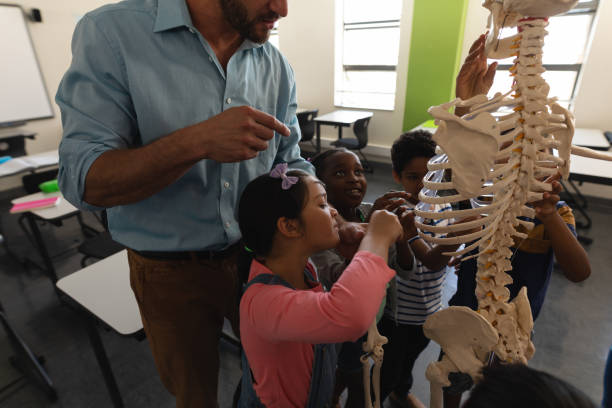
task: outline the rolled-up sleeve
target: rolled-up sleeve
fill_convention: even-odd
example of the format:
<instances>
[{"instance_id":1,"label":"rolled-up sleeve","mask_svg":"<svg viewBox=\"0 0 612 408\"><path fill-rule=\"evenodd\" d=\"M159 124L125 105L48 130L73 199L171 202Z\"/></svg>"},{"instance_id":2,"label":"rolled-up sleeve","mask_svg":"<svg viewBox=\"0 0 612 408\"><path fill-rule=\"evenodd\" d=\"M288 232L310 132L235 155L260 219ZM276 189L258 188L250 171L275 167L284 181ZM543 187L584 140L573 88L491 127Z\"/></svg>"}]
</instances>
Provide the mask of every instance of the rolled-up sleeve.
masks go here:
<instances>
[{"instance_id":1,"label":"rolled-up sleeve","mask_svg":"<svg viewBox=\"0 0 612 408\"><path fill-rule=\"evenodd\" d=\"M83 201L86 177L92 163L105 151L125 148L133 146L138 133L133 105L128 90L124 63L118 48L109 41L109 33L105 33L91 17L84 16L77 25L72 42L73 59L59 86L56 96L56 101L61 110L63 129L63 136L59 149L60 158L58 180L60 188L65 198L80 209L94 210L100 209Z\"/></svg>"}]
</instances>

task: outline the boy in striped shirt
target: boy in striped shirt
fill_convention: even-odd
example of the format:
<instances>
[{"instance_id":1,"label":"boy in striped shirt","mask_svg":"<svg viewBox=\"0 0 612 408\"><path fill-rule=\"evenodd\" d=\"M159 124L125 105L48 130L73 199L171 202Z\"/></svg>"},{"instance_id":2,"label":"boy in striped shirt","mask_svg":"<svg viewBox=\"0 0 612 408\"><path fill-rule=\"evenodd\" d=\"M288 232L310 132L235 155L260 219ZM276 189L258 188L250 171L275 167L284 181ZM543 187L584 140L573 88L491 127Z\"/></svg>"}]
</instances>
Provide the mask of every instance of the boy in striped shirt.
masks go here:
<instances>
[{"instance_id":1,"label":"boy in striped shirt","mask_svg":"<svg viewBox=\"0 0 612 408\"><path fill-rule=\"evenodd\" d=\"M442 288L446 273L446 265L449 259L443 252L455 250L456 247L429 245L417 235L412 214L401 214L400 219L404 228L405 241L396 244L396 255L389 259L389 266L397 271L397 275L390 283L385 312L378 326L381 334L387 337L389 342L384 348L385 352L381 378L381 396L382 402L388 395L394 407L425 407L410 391L413 382L412 371L416 359L429 343L429 339L424 336L422 327L427 317L440 309ZM412 197L406 205L411 210L418 202L418 194L423 186L422 181L427 172L427 162L435 153L436 145L428 131L413 131L401 135L394 143L391 150L393 179ZM436 207L439 212L451 210L450 204ZM449 220L428 220L437 225L445 225Z\"/></svg>"}]
</instances>

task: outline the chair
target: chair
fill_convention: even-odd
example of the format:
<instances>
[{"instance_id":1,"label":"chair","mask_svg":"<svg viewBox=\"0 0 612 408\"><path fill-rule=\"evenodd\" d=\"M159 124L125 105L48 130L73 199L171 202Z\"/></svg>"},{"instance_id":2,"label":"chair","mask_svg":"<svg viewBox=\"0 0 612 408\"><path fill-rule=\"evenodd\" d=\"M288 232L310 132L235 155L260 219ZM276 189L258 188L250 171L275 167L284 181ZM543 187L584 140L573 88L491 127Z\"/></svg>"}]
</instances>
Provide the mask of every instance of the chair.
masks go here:
<instances>
[{"instance_id":1,"label":"chair","mask_svg":"<svg viewBox=\"0 0 612 408\"><path fill-rule=\"evenodd\" d=\"M25 156L27 153L25 149L25 138L34 139L34 135L33 134L29 135L19 135L7 137L0 139L0 156L5 156L5 155L14 157Z\"/></svg>"},{"instance_id":2,"label":"chair","mask_svg":"<svg viewBox=\"0 0 612 408\"><path fill-rule=\"evenodd\" d=\"M338 139L330 144L336 147L343 147L352 150L356 150L362 158L362 163L365 171L369 173L373 173L373 168L361 150L362 149L367 146L368 138L367 128L371 118L365 118L356 121L353 126L353 130L356 138L346 138Z\"/></svg>"},{"instance_id":3,"label":"chair","mask_svg":"<svg viewBox=\"0 0 612 408\"><path fill-rule=\"evenodd\" d=\"M40 192L39 185L44 182L57 178L58 169L44 171L27 174L22 177L22 185L27 194L32 194ZM83 233L86 236L90 236L95 231L85 224L83 220L80 211L75 215ZM27 228L25 226L25 219L26 215L24 212L18 220L19 225L28 237L31 238ZM57 222L51 222L57 226L62 226L62 221L58 220Z\"/></svg>"},{"instance_id":4,"label":"chair","mask_svg":"<svg viewBox=\"0 0 612 408\"><path fill-rule=\"evenodd\" d=\"M96 259L98 260L106 258L126 248L125 247L112 239L111 235L108 229L107 215L105 210L103 210L100 217L100 221L104 227L104 231L92 237L87 239L82 243L79 246L77 250L85 256L81 260L81 266L83 267L87 266L87 261L90 259Z\"/></svg>"},{"instance_id":5,"label":"chair","mask_svg":"<svg viewBox=\"0 0 612 408\"><path fill-rule=\"evenodd\" d=\"M33 194L39 192L40 190L38 186L43 182L52 180L56 178L58 173L58 169L52 169L52 170L30 173L32 174L27 174L22 177L22 183L23 187L27 194Z\"/></svg>"},{"instance_id":6,"label":"chair","mask_svg":"<svg viewBox=\"0 0 612 408\"><path fill-rule=\"evenodd\" d=\"M44 267L29 260L25 260L44 270L48 271L52 279L58 279L53 268L51 258L42 240L41 234L37 224L40 222L46 222L55 226L59 227L63 225L63 220L72 217L76 217L82 233L86 239L93 237L99 232L86 224L80 211L73 211L61 216L47 219L39 217L31 212L23 212L18 219L18 224L27 238L39 251L45 265ZM24 190L29 194L33 194L39 192L39 184L43 182L55 179L58 173L58 169L44 171L27 174L22 177L22 182Z\"/></svg>"},{"instance_id":7,"label":"chair","mask_svg":"<svg viewBox=\"0 0 612 408\"><path fill-rule=\"evenodd\" d=\"M313 139L315 135L315 124L314 119L318 114L318 109L314 109L312 110L308 110L298 113L297 116L301 132L301 136L300 143L303 142L310 141L313 147L317 148L314 144Z\"/></svg>"}]
</instances>

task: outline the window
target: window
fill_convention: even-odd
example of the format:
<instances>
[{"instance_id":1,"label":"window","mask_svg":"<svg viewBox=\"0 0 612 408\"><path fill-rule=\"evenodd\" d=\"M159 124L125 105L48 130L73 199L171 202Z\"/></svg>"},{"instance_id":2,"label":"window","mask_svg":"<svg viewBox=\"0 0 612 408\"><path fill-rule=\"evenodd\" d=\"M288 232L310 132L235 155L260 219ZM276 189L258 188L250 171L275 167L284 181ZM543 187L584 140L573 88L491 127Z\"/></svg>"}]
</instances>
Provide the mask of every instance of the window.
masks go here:
<instances>
[{"instance_id":1,"label":"window","mask_svg":"<svg viewBox=\"0 0 612 408\"><path fill-rule=\"evenodd\" d=\"M571 110L575 94L577 81L582 67L594 19L598 4L598 0L580 0L574 9L565 14L549 18L549 24L547 28L548 34L545 39L543 54L543 66L547 71L542 75L550 86L549 96L559 97L559 104ZM499 62L495 80L490 95L496 92L505 92L509 90L512 84L512 79L509 75L508 69L512 66L513 57ZM502 30L501 36L506 36L515 33L516 28Z\"/></svg>"},{"instance_id":2,"label":"window","mask_svg":"<svg viewBox=\"0 0 612 408\"><path fill-rule=\"evenodd\" d=\"M278 49L279 47L279 39L278 26L277 23L271 31L270 34L268 41Z\"/></svg>"},{"instance_id":3,"label":"window","mask_svg":"<svg viewBox=\"0 0 612 408\"><path fill-rule=\"evenodd\" d=\"M363 0L336 0L339 19L336 34L335 94L334 101L336 106L389 110L394 110L396 84L396 68L398 59L400 34L401 0L383 0L379 1Z\"/></svg>"}]
</instances>

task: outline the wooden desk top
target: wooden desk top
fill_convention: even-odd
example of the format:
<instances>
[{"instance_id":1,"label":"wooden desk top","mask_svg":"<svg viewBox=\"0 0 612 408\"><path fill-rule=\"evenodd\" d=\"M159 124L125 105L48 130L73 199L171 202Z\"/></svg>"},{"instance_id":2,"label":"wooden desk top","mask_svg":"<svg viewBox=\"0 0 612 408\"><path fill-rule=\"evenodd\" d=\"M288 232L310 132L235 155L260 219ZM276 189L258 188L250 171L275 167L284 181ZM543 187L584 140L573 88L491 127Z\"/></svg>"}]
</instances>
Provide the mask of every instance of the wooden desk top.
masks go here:
<instances>
[{"instance_id":1,"label":"wooden desk top","mask_svg":"<svg viewBox=\"0 0 612 408\"><path fill-rule=\"evenodd\" d=\"M358 120L368 118L373 116L373 112L361 111L337 110L330 113L325 114L314 118L314 121L324 124L331 124L345 126L349 126L354 123Z\"/></svg>"},{"instance_id":2,"label":"wooden desk top","mask_svg":"<svg viewBox=\"0 0 612 408\"><path fill-rule=\"evenodd\" d=\"M124 250L61 279L56 284L60 290L122 335L131 335L139 331L143 328L138 306L129 282L130 272L127 257L127 251Z\"/></svg>"}]
</instances>

